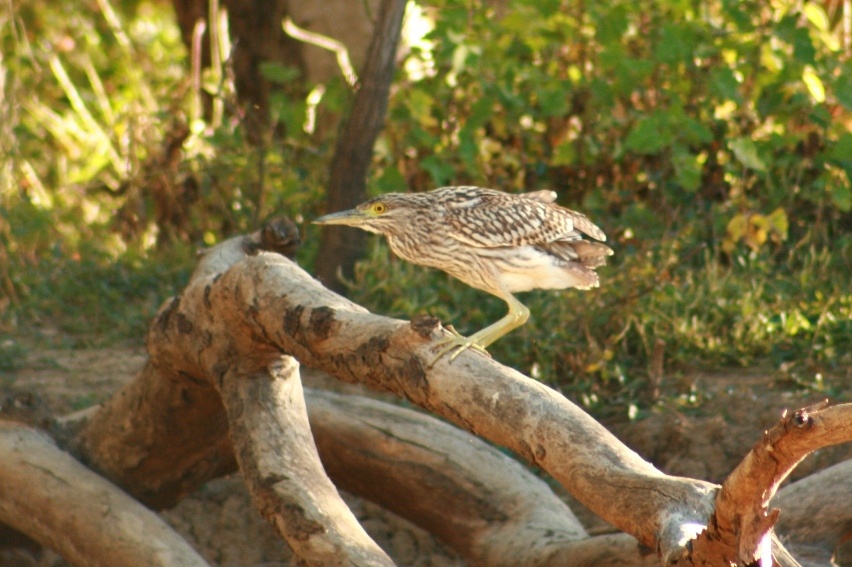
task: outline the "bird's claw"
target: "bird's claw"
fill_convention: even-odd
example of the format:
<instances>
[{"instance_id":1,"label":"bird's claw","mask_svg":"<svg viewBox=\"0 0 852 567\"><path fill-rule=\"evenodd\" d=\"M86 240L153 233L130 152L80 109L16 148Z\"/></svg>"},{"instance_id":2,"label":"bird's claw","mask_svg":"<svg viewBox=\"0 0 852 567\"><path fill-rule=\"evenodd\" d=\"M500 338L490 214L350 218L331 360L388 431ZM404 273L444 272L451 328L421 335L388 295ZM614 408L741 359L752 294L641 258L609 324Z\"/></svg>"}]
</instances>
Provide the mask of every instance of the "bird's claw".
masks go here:
<instances>
[{"instance_id":1,"label":"bird's claw","mask_svg":"<svg viewBox=\"0 0 852 567\"><path fill-rule=\"evenodd\" d=\"M431 369L435 362L454 349L458 349L450 358L450 363L454 360L463 352L468 349L472 349L490 358L491 356L484 347L477 343L475 339L467 338L460 334L450 325L446 327L453 335L439 340L432 350L437 350L437 354L433 360L428 364Z\"/></svg>"}]
</instances>

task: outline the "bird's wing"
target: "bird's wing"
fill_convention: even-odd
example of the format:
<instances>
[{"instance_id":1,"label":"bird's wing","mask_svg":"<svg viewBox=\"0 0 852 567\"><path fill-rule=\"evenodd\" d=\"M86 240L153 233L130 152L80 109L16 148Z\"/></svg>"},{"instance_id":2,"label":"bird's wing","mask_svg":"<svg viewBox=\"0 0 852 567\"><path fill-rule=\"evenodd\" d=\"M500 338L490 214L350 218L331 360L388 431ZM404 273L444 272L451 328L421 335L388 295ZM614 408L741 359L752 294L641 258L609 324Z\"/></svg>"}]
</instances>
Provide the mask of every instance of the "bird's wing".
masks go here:
<instances>
[{"instance_id":1,"label":"bird's wing","mask_svg":"<svg viewBox=\"0 0 852 567\"><path fill-rule=\"evenodd\" d=\"M583 215L557 205L546 203L547 199L533 198L482 189L468 192L465 199L456 199L446 205L445 219L452 237L468 245L487 248L494 247L533 245L569 240L579 240L582 232L598 240L605 240L605 234Z\"/></svg>"}]
</instances>

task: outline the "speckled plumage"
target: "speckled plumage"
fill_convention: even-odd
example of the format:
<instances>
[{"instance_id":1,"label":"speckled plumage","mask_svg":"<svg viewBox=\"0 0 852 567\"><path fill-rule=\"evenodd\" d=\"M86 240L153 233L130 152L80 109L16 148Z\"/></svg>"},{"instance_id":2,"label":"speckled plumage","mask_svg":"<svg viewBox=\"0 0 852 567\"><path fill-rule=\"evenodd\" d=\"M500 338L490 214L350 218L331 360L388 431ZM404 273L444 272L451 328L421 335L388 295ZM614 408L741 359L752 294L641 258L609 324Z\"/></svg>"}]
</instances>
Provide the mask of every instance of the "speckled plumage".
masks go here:
<instances>
[{"instance_id":1,"label":"speckled plumage","mask_svg":"<svg viewBox=\"0 0 852 567\"><path fill-rule=\"evenodd\" d=\"M604 244L584 239L584 235L602 241L606 238L603 232L584 215L555 204L556 194L552 191L512 194L471 186L444 187L427 193L389 193L370 200L349 211L328 215L316 221L321 224L345 224L385 235L394 253L413 263L441 269L470 285L503 298L509 305L509 314L500 321L467 339L461 337L450 346L463 349L473 346L481 349L526 320L529 312L510 294L534 289L592 288L599 284L595 268L602 265L612 250Z\"/></svg>"}]
</instances>

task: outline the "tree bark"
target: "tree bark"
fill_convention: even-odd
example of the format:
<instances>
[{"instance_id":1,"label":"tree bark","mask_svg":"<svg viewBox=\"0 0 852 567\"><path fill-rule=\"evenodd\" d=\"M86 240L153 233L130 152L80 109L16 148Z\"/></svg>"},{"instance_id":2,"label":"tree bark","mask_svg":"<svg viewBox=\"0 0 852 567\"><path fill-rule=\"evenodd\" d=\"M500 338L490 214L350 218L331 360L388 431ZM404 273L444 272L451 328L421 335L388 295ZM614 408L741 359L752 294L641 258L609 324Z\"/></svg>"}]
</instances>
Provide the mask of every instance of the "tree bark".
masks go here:
<instances>
[{"instance_id":1,"label":"tree bark","mask_svg":"<svg viewBox=\"0 0 852 567\"><path fill-rule=\"evenodd\" d=\"M377 25L370 45L353 106L337 142L331 165L326 202L327 210L330 212L352 208L366 198L366 176L372 160L374 144L383 124L387 107L390 87L394 76L397 50L406 0L383 0ZM316 266L317 277L329 288L339 292L345 289L337 274L347 279L351 278L355 262L363 252L365 236L362 231L346 227L330 226L323 229L320 254Z\"/></svg>"},{"instance_id":2,"label":"tree bark","mask_svg":"<svg viewBox=\"0 0 852 567\"><path fill-rule=\"evenodd\" d=\"M250 0L225 0L224 4L228 11L230 32L234 46L232 57L234 80L238 98L246 114L245 128L248 140L255 145L261 145L270 129L269 116L269 100L271 85L261 72L261 63L272 62L299 69L304 73L305 68L298 42L284 33L282 23L288 15L288 0L267 0L261 3Z\"/></svg>"}]
</instances>

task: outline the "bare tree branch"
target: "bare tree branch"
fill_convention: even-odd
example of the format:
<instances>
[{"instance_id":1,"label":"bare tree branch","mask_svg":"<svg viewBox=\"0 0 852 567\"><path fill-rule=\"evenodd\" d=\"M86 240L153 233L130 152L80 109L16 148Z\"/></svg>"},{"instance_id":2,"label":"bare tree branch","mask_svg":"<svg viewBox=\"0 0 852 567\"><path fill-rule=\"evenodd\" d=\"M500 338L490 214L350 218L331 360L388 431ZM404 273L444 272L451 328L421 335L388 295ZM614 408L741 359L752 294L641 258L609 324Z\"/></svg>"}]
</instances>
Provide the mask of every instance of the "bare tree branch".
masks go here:
<instances>
[{"instance_id":1,"label":"bare tree branch","mask_svg":"<svg viewBox=\"0 0 852 567\"><path fill-rule=\"evenodd\" d=\"M780 422L766 433L724 483L717 499L715 511L708 530L700 539L699 545L706 541L728 540L737 550L737 557L728 559L749 565L761 557L754 552L759 550L766 554L771 550L771 531L779 516L780 509L768 510L768 505L781 483L805 456L817 449L852 439L852 403L827 408L825 403L785 415Z\"/></svg>"},{"instance_id":2,"label":"bare tree branch","mask_svg":"<svg viewBox=\"0 0 852 567\"><path fill-rule=\"evenodd\" d=\"M705 524L711 513L716 487L708 482L666 476L623 445L603 427L562 396L539 383L478 354L464 353L451 363L441 359L429 370L430 346L437 337L435 322L420 319L412 325L373 315L323 288L294 264L271 256L251 258L242 264L245 279L239 285L240 292L264 299L253 320L258 330L280 348L304 362L351 382L359 382L380 390L391 391L495 443L505 446L549 472L589 508L649 546L670 548L686 544ZM263 289L248 289L245 282L263 282ZM272 297L268 289L287 290L278 297ZM237 283L225 281L226 276L218 281L224 288Z\"/></svg>"},{"instance_id":3,"label":"bare tree branch","mask_svg":"<svg viewBox=\"0 0 852 567\"><path fill-rule=\"evenodd\" d=\"M467 433L427 415L367 398L311 390L308 400L312 425L326 469L342 488L365 497L406 518L411 518L474 564L495 566L556 565L555 557L560 554L563 559L572 553L571 542L588 539L588 535L568 507L557 498L547 485L514 460Z\"/></svg>"}]
</instances>

